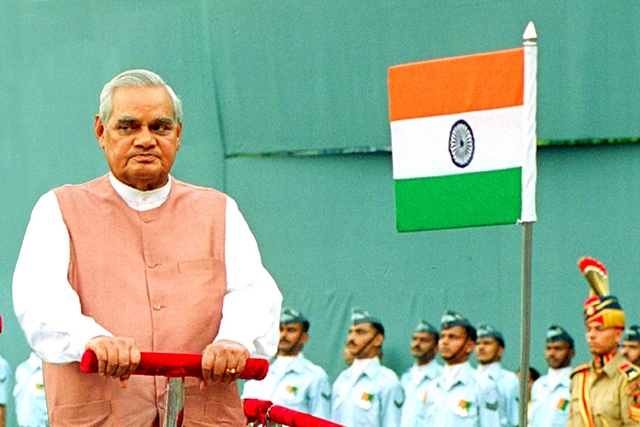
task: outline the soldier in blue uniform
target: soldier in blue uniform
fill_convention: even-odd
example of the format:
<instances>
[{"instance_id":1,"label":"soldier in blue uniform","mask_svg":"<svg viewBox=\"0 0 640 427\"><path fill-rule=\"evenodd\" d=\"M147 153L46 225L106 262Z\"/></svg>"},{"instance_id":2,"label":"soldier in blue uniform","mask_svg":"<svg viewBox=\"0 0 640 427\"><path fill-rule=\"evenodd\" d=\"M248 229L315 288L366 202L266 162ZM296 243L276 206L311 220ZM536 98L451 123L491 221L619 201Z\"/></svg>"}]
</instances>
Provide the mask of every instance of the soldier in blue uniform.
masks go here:
<instances>
[{"instance_id":1,"label":"soldier in blue uniform","mask_svg":"<svg viewBox=\"0 0 640 427\"><path fill-rule=\"evenodd\" d=\"M491 380L497 385L500 398L499 413L500 411L500 423L501 427L516 427L519 422L519 381L515 373L504 369L501 365L500 361L505 349L505 342L502 334L490 325L486 324L480 324L477 329L478 338L475 349L475 353L478 364L477 370L479 374Z\"/></svg>"},{"instance_id":2,"label":"soldier in blue uniform","mask_svg":"<svg viewBox=\"0 0 640 427\"><path fill-rule=\"evenodd\" d=\"M425 422L420 426L433 427L496 427L500 426L498 389L494 383L478 375L469 362L469 358L475 346L477 337L476 330L467 319L452 311L446 311L441 320L441 326L438 345L440 355L446 362L441 376L435 379L427 388L425 411Z\"/></svg>"},{"instance_id":3,"label":"soldier in blue uniform","mask_svg":"<svg viewBox=\"0 0 640 427\"><path fill-rule=\"evenodd\" d=\"M624 332L623 338L623 342L621 348L621 354L626 360L635 365L640 367L640 326L636 325L631 325L626 328Z\"/></svg>"},{"instance_id":4,"label":"soldier in blue uniform","mask_svg":"<svg viewBox=\"0 0 640 427\"><path fill-rule=\"evenodd\" d=\"M266 378L261 381L249 381L244 385L243 398L256 398L270 401L278 405L326 419L330 418L330 387L327 375L325 371L305 358L302 352L303 347L309 339L309 328L310 324L307 318L297 310L290 308L283 308L280 319L280 338L276 357L271 364Z\"/></svg>"},{"instance_id":5,"label":"soldier in blue uniform","mask_svg":"<svg viewBox=\"0 0 640 427\"><path fill-rule=\"evenodd\" d=\"M435 357L437 353L439 333L432 325L422 319L414 330L410 346L411 354L416 360L413 366L406 372L402 376L400 381L405 393L405 402L402 409L402 416L401 427L414 427L421 424L424 419L427 394L427 386L442 373L442 367L436 362Z\"/></svg>"},{"instance_id":6,"label":"soldier in blue uniform","mask_svg":"<svg viewBox=\"0 0 640 427\"><path fill-rule=\"evenodd\" d=\"M335 381L332 388L332 409L331 418L334 422L351 427L383 427L400 426L401 410L404 400L404 393L397 376L393 371L381 365L378 355L384 339L384 328L381 322L365 310L355 309L351 317L351 324L346 344L348 349L355 357L350 367L342 372Z\"/></svg>"},{"instance_id":7,"label":"soldier in blue uniform","mask_svg":"<svg viewBox=\"0 0 640 427\"><path fill-rule=\"evenodd\" d=\"M570 365L575 353L573 339L564 329L554 324L548 329L546 337L546 345L544 354L548 367L548 373L534 382L531 391L531 407L529 427L564 427L568 421L570 398L570 374L572 369Z\"/></svg>"}]
</instances>

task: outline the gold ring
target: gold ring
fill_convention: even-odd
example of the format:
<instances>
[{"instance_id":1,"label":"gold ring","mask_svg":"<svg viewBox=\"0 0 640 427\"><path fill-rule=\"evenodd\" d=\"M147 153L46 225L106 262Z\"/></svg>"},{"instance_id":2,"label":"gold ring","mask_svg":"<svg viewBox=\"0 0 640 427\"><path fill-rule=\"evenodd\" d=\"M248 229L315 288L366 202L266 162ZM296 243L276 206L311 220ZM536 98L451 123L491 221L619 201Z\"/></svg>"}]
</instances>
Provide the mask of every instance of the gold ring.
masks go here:
<instances>
[{"instance_id":1,"label":"gold ring","mask_svg":"<svg viewBox=\"0 0 640 427\"><path fill-rule=\"evenodd\" d=\"M236 373L236 369L234 368L230 368L232 369L228 369L225 371L229 374L234 374Z\"/></svg>"}]
</instances>

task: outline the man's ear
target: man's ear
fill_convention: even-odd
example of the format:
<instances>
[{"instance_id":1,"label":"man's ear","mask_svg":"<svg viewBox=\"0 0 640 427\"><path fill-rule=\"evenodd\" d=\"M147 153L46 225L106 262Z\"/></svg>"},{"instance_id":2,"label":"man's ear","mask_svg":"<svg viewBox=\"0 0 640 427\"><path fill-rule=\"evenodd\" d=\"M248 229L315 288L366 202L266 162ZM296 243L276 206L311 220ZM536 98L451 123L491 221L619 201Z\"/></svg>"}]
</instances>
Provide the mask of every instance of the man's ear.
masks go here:
<instances>
[{"instance_id":1,"label":"man's ear","mask_svg":"<svg viewBox=\"0 0 640 427\"><path fill-rule=\"evenodd\" d=\"M105 126L101 119L100 119L98 114L96 114L94 121L94 133L99 142L100 147L104 149L104 138Z\"/></svg>"}]
</instances>

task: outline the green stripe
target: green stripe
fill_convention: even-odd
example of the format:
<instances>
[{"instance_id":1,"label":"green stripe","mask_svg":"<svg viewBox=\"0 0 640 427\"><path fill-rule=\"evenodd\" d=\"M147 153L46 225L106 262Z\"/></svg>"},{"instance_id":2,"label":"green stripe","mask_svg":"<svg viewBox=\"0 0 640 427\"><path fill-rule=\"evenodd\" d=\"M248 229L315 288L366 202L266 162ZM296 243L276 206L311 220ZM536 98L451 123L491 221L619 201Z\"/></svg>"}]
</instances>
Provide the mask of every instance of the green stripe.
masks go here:
<instances>
[{"instance_id":1,"label":"green stripe","mask_svg":"<svg viewBox=\"0 0 640 427\"><path fill-rule=\"evenodd\" d=\"M521 213L521 167L503 170L425 178L394 180L396 199L396 214L397 230L402 232L506 224L515 224Z\"/></svg>"}]
</instances>

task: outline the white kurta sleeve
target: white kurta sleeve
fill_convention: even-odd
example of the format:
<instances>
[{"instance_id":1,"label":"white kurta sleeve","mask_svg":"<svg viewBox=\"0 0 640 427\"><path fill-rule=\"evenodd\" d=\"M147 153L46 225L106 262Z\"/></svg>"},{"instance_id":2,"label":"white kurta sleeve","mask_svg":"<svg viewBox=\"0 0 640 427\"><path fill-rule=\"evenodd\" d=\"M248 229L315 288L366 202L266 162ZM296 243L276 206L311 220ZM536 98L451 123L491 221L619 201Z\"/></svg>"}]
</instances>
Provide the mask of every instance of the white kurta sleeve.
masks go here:
<instances>
[{"instance_id":1,"label":"white kurta sleeve","mask_svg":"<svg viewBox=\"0 0 640 427\"><path fill-rule=\"evenodd\" d=\"M226 339L241 343L248 349L252 356L272 357L276 351L279 338L279 319L282 300L282 296L275 282L262 263L257 243L235 202L231 198L227 198L226 215L225 252L227 287L223 303L222 319L219 331L215 341Z\"/></svg>"},{"instance_id":2,"label":"white kurta sleeve","mask_svg":"<svg viewBox=\"0 0 640 427\"><path fill-rule=\"evenodd\" d=\"M54 192L50 191L41 197L34 208L25 235L18 259L13 279L13 300L15 313L31 347L44 361L55 364L63 364L80 360L88 341L97 336L113 336L92 319L82 314L79 298L68 282L67 276L70 257L70 245L68 232L63 220L59 205Z\"/></svg>"}]
</instances>

